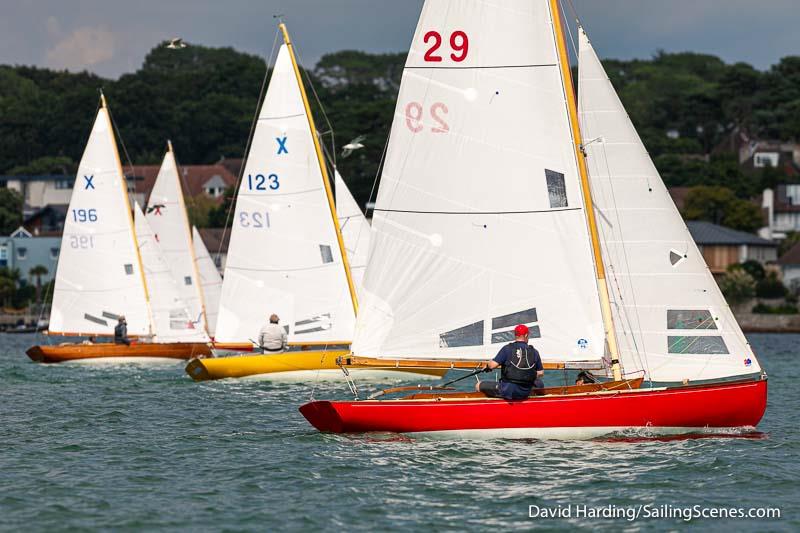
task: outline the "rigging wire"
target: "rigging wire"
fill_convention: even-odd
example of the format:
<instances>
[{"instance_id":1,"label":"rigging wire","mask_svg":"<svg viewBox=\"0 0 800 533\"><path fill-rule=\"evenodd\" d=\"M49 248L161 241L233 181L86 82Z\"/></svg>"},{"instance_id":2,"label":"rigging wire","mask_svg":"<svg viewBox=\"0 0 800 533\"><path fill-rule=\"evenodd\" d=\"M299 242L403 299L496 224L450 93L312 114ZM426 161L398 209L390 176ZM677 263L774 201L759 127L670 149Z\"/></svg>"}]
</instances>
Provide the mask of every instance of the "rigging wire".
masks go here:
<instances>
[{"instance_id":1,"label":"rigging wire","mask_svg":"<svg viewBox=\"0 0 800 533\"><path fill-rule=\"evenodd\" d=\"M249 154L255 131L268 80L270 76L270 67L275 51L280 31L276 30L270 54L267 58L265 74L261 86L254 115L242 159L242 163L240 167L234 188L232 201L230 203L227 210L225 223L218 247L216 258L220 257L228 230L228 225L235 207L239 189Z\"/></svg>"}]
</instances>

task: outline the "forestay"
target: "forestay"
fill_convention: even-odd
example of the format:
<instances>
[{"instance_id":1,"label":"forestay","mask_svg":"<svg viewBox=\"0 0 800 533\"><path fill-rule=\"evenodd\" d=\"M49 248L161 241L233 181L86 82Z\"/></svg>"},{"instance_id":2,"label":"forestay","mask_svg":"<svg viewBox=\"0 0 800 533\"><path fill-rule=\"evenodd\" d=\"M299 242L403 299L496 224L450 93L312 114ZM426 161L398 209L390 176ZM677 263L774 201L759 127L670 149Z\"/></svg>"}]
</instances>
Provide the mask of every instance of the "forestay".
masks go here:
<instances>
[{"instance_id":1,"label":"forestay","mask_svg":"<svg viewBox=\"0 0 800 533\"><path fill-rule=\"evenodd\" d=\"M720 378L760 371L759 364L725 301L604 70L585 33L580 29L579 109L593 196L596 208L623 368L627 376L644 374L654 381L672 381Z\"/></svg>"},{"instance_id":2,"label":"forestay","mask_svg":"<svg viewBox=\"0 0 800 533\"><path fill-rule=\"evenodd\" d=\"M338 171L335 171L336 210L350 266L352 281L359 295L362 291L364 271L366 267L369 249L370 227L367 220Z\"/></svg>"},{"instance_id":3,"label":"forestay","mask_svg":"<svg viewBox=\"0 0 800 533\"><path fill-rule=\"evenodd\" d=\"M222 286L222 279L217 268L208 251L196 227L193 227L193 242L198 274L200 278L200 283L204 298L209 335L214 337Z\"/></svg>"},{"instance_id":4,"label":"forestay","mask_svg":"<svg viewBox=\"0 0 800 533\"><path fill-rule=\"evenodd\" d=\"M206 318L203 312L203 299L195 265L191 234L176 162L171 144L169 144L148 202L146 217L155 234L176 282L181 298L186 304L192 317L202 329L206 329Z\"/></svg>"},{"instance_id":5,"label":"forestay","mask_svg":"<svg viewBox=\"0 0 800 533\"><path fill-rule=\"evenodd\" d=\"M145 285L135 240L126 183L122 171L107 109L103 106L98 112L91 134L79 166L65 222L56 276L49 330L54 333L111 335L120 315L126 315L129 335L146 335L151 333Z\"/></svg>"},{"instance_id":6,"label":"forestay","mask_svg":"<svg viewBox=\"0 0 800 533\"><path fill-rule=\"evenodd\" d=\"M520 322L530 325L532 341L547 362L597 360L604 355L604 336L588 232L549 3L545 0L511 0L500 2L469 0L433 0L425 3L405 67L374 214L371 249L353 349L357 355L406 358L484 359L492 356L502 344L513 340L513 327Z\"/></svg>"},{"instance_id":7,"label":"forestay","mask_svg":"<svg viewBox=\"0 0 800 533\"><path fill-rule=\"evenodd\" d=\"M165 259L155 235L139 205L135 202L134 213L136 234L150 297L150 305L156 342L208 342L208 337L205 332L192 318L186 305L182 300L171 270Z\"/></svg>"},{"instance_id":8,"label":"forestay","mask_svg":"<svg viewBox=\"0 0 800 533\"><path fill-rule=\"evenodd\" d=\"M287 46L282 44L259 117L237 197L215 338L219 342L241 342L255 337L271 313L276 313L289 329L289 341L297 343L346 342L352 339L355 315L334 223L303 102Z\"/></svg>"}]
</instances>

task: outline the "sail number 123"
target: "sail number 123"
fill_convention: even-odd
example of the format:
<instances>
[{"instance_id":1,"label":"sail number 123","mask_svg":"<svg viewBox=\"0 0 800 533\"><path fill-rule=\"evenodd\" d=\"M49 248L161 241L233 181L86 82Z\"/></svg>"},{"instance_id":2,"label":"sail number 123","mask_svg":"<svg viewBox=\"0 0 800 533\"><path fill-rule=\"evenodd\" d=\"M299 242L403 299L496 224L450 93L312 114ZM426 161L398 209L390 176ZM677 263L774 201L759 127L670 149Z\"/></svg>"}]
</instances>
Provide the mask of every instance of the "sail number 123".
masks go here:
<instances>
[{"instance_id":1,"label":"sail number 123","mask_svg":"<svg viewBox=\"0 0 800 533\"><path fill-rule=\"evenodd\" d=\"M263 174L248 174L247 179L248 190L264 191L269 190L277 190L280 186L279 178L277 174L270 174L266 176Z\"/></svg>"}]
</instances>

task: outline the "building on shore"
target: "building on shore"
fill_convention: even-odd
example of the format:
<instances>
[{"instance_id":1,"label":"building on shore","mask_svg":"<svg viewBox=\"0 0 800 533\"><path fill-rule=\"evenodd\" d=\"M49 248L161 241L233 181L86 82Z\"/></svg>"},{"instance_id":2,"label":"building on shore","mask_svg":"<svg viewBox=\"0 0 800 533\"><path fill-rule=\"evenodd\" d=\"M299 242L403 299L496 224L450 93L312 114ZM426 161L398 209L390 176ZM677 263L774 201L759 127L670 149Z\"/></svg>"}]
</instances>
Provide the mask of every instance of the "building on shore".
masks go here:
<instances>
[{"instance_id":1,"label":"building on shore","mask_svg":"<svg viewBox=\"0 0 800 533\"><path fill-rule=\"evenodd\" d=\"M777 244L771 241L755 235L704 221L687 221L687 226L693 238L712 273L717 274L724 274L729 266L751 260L756 261L764 265L775 262L777 258Z\"/></svg>"},{"instance_id":2,"label":"building on shore","mask_svg":"<svg viewBox=\"0 0 800 533\"><path fill-rule=\"evenodd\" d=\"M36 276L31 276L30 271L37 266L43 266L48 272L39 276L42 284L46 283L54 278L61 244L61 236L34 236L24 228L20 227L8 236L0 236L0 267L19 270L21 278L32 284L36 282Z\"/></svg>"}]
</instances>

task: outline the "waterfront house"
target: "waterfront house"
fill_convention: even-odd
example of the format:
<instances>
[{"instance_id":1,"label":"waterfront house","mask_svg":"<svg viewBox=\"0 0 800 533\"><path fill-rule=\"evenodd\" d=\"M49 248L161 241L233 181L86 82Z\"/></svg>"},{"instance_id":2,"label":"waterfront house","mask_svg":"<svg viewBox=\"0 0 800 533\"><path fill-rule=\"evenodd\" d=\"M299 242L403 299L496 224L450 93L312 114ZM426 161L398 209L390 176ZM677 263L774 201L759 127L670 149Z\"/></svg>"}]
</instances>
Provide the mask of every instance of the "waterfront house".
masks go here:
<instances>
[{"instance_id":1,"label":"waterfront house","mask_svg":"<svg viewBox=\"0 0 800 533\"><path fill-rule=\"evenodd\" d=\"M60 250L61 242L60 236L35 236L21 226L10 235L0 237L0 266L12 269L18 269L21 277L31 283L36 281L29 273L31 269L37 266L44 266L48 272L40 277L43 284L49 281L55 276L57 262Z\"/></svg>"},{"instance_id":2,"label":"waterfront house","mask_svg":"<svg viewBox=\"0 0 800 533\"><path fill-rule=\"evenodd\" d=\"M753 260L763 264L777 261L777 244L750 233L734 230L730 228L704 221L687 221L687 225L690 232L712 273L719 274L726 272L729 266L749 260Z\"/></svg>"}]
</instances>

